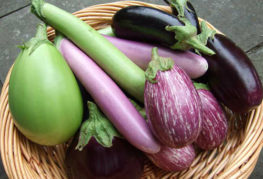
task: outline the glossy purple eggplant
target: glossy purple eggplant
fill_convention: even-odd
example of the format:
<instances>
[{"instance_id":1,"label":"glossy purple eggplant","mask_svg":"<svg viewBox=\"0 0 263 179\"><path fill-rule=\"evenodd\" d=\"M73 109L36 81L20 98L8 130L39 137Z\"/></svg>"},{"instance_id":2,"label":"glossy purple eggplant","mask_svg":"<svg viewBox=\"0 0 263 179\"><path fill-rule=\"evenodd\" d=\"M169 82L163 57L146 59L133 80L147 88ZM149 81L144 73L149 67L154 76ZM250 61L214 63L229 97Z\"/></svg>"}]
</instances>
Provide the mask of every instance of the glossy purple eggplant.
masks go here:
<instances>
[{"instance_id":1,"label":"glossy purple eggplant","mask_svg":"<svg viewBox=\"0 0 263 179\"><path fill-rule=\"evenodd\" d=\"M171 148L166 146L162 146L161 150L158 153L154 154L147 154L147 157L158 167L164 170L174 172L181 171L190 167L196 156L194 148L192 144L191 144L181 148Z\"/></svg>"},{"instance_id":2,"label":"glossy purple eggplant","mask_svg":"<svg viewBox=\"0 0 263 179\"><path fill-rule=\"evenodd\" d=\"M192 3L187 0L185 0L185 4L183 8L182 6L184 17L188 19L192 25L194 25L197 29L197 34L201 33L201 31L199 23L197 14L192 4ZM175 2L179 2L176 0L164 0L164 2L165 2L171 7L172 11L172 13L176 16L180 15L179 14L177 9L174 5Z\"/></svg>"},{"instance_id":3,"label":"glossy purple eggplant","mask_svg":"<svg viewBox=\"0 0 263 179\"><path fill-rule=\"evenodd\" d=\"M160 10L155 8L142 6L128 6L117 11L113 17L112 24L112 28L115 35L120 38L128 39L138 41L142 41L150 43L154 43L168 47L172 49L183 50L188 50L192 48L196 49L203 53L211 55L215 53L210 49L208 48L196 37L197 31L196 27L191 24L186 18L179 18L173 15Z\"/></svg>"},{"instance_id":4,"label":"glossy purple eggplant","mask_svg":"<svg viewBox=\"0 0 263 179\"><path fill-rule=\"evenodd\" d=\"M215 148L219 146L224 140L227 134L228 126L227 119L225 113L217 100L213 95L208 89L204 89L200 88L202 89L197 89L197 91L201 100L202 106L203 116L202 125L202 129L196 141L194 142L198 145L197 146L205 150L210 150Z\"/></svg>"},{"instance_id":5,"label":"glossy purple eggplant","mask_svg":"<svg viewBox=\"0 0 263 179\"><path fill-rule=\"evenodd\" d=\"M156 49L154 47L152 59L146 71L146 80L144 96L145 108L149 124L154 134L160 142L167 146L179 148L191 143L197 138L201 129L202 119L201 102L197 92L189 76L180 68L172 63L173 61L168 58L159 57Z\"/></svg>"},{"instance_id":6,"label":"glossy purple eggplant","mask_svg":"<svg viewBox=\"0 0 263 179\"><path fill-rule=\"evenodd\" d=\"M118 37L137 41L141 41L153 43L156 43L170 47L175 43L175 37L174 39L175 34L166 30L165 28L167 25L176 26L182 26L184 25L179 19L172 15L155 8L140 6L130 6L117 11L113 18L112 27L114 34Z\"/></svg>"},{"instance_id":7,"label":"glossy purple eggplant","mask_svg":"<svg viewBox=\"0 0 263 179\"><path fill-rule=\"evenodd\" d=\"M143 170L143 157L142 153L132 146L125 140L117 137L115 137L112 142L112 147L107 148L98 143L95 138L91 138L89 142L86 146L82 151L75 150L77 140L74 141L69 148L66 155L66 162L68 173L70 179L133 179L138 179L142 176Z\"/></svg>"},{"instance_id":8,"label":"glossy purple eggplant","mask_svg":"<svg viewBox=\"0 0 263 179\"><path fill-rule=\"evenodd\" d=\"M83 122L79 134L74 137L73 141L69 147L66 154L66 163L68 175L70 179L138 179L142 176L143 172L144 159L142 153L130 144L123 138L119 134L110 122L99 110L94 103L88 102L89 112L89 119Z\"/></svg>"},{"instance_id":9,"label":"glossy purple eggplant","mask_svg":"<svg viewBox=\"0 0 263 179\"><path fill-rule=\"evenodd\" d=\"M205 76L211 88L213 93L218 100L233 111L239 113L243 113L247 112L256 107L261 103L263 96L263 91L261 82L257 72L255 68L246 53L232 41L225 36L220 34L216 34L213 39L209 37L208 41L207 46L217 54L210 56L204 55L208 63L209 67L207 72Z\"/></svg>"}]
</instances>

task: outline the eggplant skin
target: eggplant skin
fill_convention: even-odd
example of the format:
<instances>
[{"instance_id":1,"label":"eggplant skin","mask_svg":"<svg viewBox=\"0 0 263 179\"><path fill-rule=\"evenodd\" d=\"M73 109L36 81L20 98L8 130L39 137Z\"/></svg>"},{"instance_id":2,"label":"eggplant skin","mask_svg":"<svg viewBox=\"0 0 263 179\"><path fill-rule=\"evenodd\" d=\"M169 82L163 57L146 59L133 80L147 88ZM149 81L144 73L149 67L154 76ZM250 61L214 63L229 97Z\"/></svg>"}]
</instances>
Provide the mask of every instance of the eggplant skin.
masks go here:
<instances>
[{"instance_id":1,"label":"eggplant skin","mask_svg":"<svg viewBox=\"0 0 263 179\"><path fill-rule=\"evenodd\" d=\"M226 116L222 108L216 99L210 91L205 89L200 89L198 90L197 90L201 100L203 113L202 129L196 141L194 142L198 145L197 146L205 150L210 150L215 148L219 146L224 140L227 134L228 127L227 120Z\"/></svg>"},{"instance_id":2,"label":"eggplant skin","mask_svg":"<svg viewBox=\"0 0 263 179\"><path fill-rule=\"evenodd\" d=\"M140 179L143 173L144 157L142 153L138 150L129 144L126 140L116 137L113 138L112 146L108 148L101 146L93 136L89 142L82 151L75 150L77 143L77 139L76 135L72 143L68 149L66 155L66 162L68 177L71 179L134 179Z\"/></svg>"},{"instance_id":3,"label":"eggplant skin","mask_svg":"<svg viewBox=\"0 0 263 179\"><path fill-rule=\"evenodd\" d=\"M163 144L168 146L177 148L182 147L191 143L196 140L198 136L201 129L202 121L202 113L201 102L197 92L191 80L187 74L178 66L174 65L171 70L162 72L158 71L155 80L157 80L157 83L152 83L147 80L146 82L144 96L145 106L147 117L149 121L149 125L153 133L159 141Z\"/></svg>"},{"instance_id":4,"label":"eggplant skin","mask_svg":"<svg viewBox=\"0 0 263 179\"><path fill-rule=\"evenodd\" d=\"M113 31L116 36L120 38L128 39L136 41L142 41L151 43L155 43L169 47L176 43L175 36L173 32L166 31L165 28L167 25L176 26L183 26L184 24L171 14L165 12L155 8L140 6L129 6L116 12L113 18L112 25Z\"/></svg>"},{"instance_id":5,"label":"eggplant skin","mask_svg":"<svg viewBox=\"0 0 263 179\"><path fill-rule=\"evenodd\" d=\"M83 115L83 105L81 92L73 73L58 50L52 45L48 43L43 43L36 47L34 51L30 54L30 49L26 48L21 51L15 62L10 78L8 96L9 105L13 118L14 123L21 133L30 140L38 144L43 145L52 146L66 142L76 133L81 123Z\"/></svg>"},{"instance_id":6,"label":"eggplant skin","mask_svg":"<svg viewBox=\"0 0 263 179\"><path fill-rule=\"evenodd\" d=\"M211 88L213 93L217 99L234 112L241 113L245 113L256 107L261 103L263 95L262 85L260 79L256 70L252 63L248 57L242 49L238 47L235 43L225 36L220 34L216 34L214 39L209 38L207 45L212 50L217 54L210 56L204 55L209 67L206 75L205 75Z\"/></svg>"},{"instance_id":7,"label":"eggplant skin","mask_svg":"<svg viewBox=\"0 0 263 179\"><path fill-rule=\"evenodd\" d=\"M162 146L161 151L155 154L147 154L147 157L158 167L164 170L174 172L181 171L190 167L196 156L194 148L192 144L191 144L181 148L171 148L166 146Z\"/></svg>"}]
</instances>

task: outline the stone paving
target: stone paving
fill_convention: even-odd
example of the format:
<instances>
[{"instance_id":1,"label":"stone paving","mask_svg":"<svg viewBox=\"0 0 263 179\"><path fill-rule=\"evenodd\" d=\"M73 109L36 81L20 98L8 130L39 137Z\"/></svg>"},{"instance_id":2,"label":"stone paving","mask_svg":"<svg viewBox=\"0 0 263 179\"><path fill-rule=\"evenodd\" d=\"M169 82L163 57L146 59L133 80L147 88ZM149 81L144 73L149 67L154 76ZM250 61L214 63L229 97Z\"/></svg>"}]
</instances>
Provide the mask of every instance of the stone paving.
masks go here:
<instances>
[{"instance_id":1,"label":"stone paving","mask_svg":"<svg viewBox=\"0 0 263 179\"><path fill-rule=\"evenodd\" d=\"M249 56L254 64L259 74L262 81L263 81L263 20L262 14L263 8L263 0L250 0L252 1L243 0L190 0L194 6L199 16L209 21L217 28L224 33L240 46ZM30 39L35 33L35 28L40 21L32 14L30 12L30 0L0 0L0 90L1 88L6 76L7 72L14 61L19 52L17 46ZM73 12L79 10L88 6L101 3L114 2L113 0L102 0L98 1L84 0L45 0L70 12ZM258 179L263 178L263 155L261 151L261 155L254 171L250 177L252 179ZM166 4L161 0L141 0L143 1L158 4ZM7 178L1 164L0 171L0 179Z\"/></svg>"}]
</instances>

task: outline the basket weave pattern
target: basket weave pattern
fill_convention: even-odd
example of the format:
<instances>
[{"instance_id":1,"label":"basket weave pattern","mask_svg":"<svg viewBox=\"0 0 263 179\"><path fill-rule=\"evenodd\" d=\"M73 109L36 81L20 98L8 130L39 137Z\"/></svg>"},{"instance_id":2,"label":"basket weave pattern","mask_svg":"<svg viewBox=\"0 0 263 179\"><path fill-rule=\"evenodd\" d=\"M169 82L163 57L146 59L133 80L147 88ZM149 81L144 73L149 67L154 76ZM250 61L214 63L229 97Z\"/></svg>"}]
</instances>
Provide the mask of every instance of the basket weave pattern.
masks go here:
<instances>
[{"instance_id":1,"label":"basket weave pattern","mask_svg":"<svg viewBox=\"0 0 263 179\"><path fill-rule=\"evenodd\" d=\"M209 151L199 151L195 159L190 168L181 172L168 172L161 170L156 167L149 161L145 161L144 173L143 178L151 179L158 178L224 178L248 178L255 166L262 147L263 133L263 103L258 108L245 115L237 115L228 111L227 115L229 120L229 131L225 143L216 149ZM64 165L65 152L69 144L65 143L54 147L46 147L38 145L29 141L18 131L14 125L8 104L8 91L9 79L12 68L11 67L4 83L0 98L0 138L1 156L5 170L9 178L24 178L28 179L47 178L67 178L65 164ZM96 29L99 29L108 26L111 22L112 17L117 10L130 5L140 5L158 8L170 13L170 7L152 4L136 1L121 1L119 2L111 3L92 6L74 13L72 13ZM51 41L55 36L54 30L48 27L48 36ZM208 23L209 28L215 28Z\"/></svg>"}]
</instances>

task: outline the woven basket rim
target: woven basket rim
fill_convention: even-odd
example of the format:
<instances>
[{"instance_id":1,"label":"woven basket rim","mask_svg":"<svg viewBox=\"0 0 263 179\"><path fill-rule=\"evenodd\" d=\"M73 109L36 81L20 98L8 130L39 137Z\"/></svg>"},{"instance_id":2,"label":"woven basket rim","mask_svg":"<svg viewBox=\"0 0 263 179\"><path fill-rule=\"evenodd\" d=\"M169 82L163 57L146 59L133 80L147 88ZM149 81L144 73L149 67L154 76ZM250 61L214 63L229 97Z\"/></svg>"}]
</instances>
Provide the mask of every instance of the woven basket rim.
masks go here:
<instances>
[{"instance_id":1,"label":"woven basket rim","mask_svg":"<svg viewBox=\"0 0 263 179\"><path fill-rule=\"evenodd\" d=\"M145 165L143 178L174 178L178 177L187 178L198 178L202 177L209 178L221 178L225 177L238 178L248 178L256 164L261 150L263 146L263 103L259 107L247 114L245 127L239 129L240 131L233 130L231 134L227 138L226 143L214 150L199 153L190 168L181 172L169 172L163 171L154 166L148 161ZM63 163L67 144L60 145L53 147L44 147L34 144L28 140L18 132L13 123L8 104L8 84L12 67L11 67L8 73L2 88L0 99L0 144L1 156L5 170L9 178L66 178L65 167ZM130 5L140 5L158 8L167 12L171 12L168 6L159 5L137 1L118 1L110 3L94 5L78 11L73 14L91 25L96 29L109 25L113 12L123 7ZM239 121L243 116L229 113L229 121L232 123L234 118ZM54 31L49 27L47 31L51 41L54 37ZM208 26L220 33L214 26L207 22Z\"/></svg>"}]
</instances>

